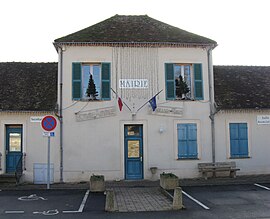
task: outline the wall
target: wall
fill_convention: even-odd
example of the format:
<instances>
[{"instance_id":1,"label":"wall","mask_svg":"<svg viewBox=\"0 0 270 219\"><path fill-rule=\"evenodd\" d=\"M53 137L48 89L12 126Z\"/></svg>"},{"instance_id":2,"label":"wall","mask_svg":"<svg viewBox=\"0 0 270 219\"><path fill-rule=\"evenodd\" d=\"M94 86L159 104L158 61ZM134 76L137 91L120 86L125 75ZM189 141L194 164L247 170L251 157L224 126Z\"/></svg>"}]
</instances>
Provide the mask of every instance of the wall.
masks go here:
<instances>
[{"instance_id":1,"label":"wall","mask_svg":"<svg viewBox=\"0 0 270 219\"><path fill-rule=\"evenodd\" d=\"M216 123L215 131L216 135L216 161L235 161L237 165L241 170L238 172L240 175L255 174L270 174L270 162L269 158L270 150L269 144L270 140L270 125L257 125L257 115L270 115L270 111L268 110L229 110L227 111L222 111L217 114L215 119ZM248 127L248 136L249 158L235 159L230 159L230 149L229 126L229 122L243 122L247 123Z\"/></svg>"},{"instance_id":2,"label":"wall","mask_svg":"<svg viewBox=\"0 0 270 219\"><path fill-rule=\"evenodd\" d=\"M72 47L66 46L63 55L63 115L64 181L83 181L88 180L91 174L104 174L107 180L124 179L124 124L143 124L144 134L143 142L144 152L144 178L149 180L152 176L149 167L158 166L158 173L165 171L174 172L180 177L198 177L197 162L211 161L211 141L209 111L208 78L207 53L205 49L197 48L159 48L129 49L130 60L135 59L136 65L130 64L130 69L120 69L124 61L115 55L120 48L100 47ZM72 100L72 62L112 62L112 76L111 85L121 96L124 102L131 107L132 113L124 105L122 113L118 109L116 95L112 94L111 101L84 102ZM166 101L165 96L165 76L164 63L203 63L204 101ZM176 126L177 122L196 122L198 126L198 140L199 160L177 160L177 139ZM148 91L128 90L120 90L117 84L119 78L132 78L132 71L136 77L147 78L151 82ZM151 109L148 104L135 114L137 109L150 99L160 89L164 89L157 98L157 107L177 108L182 112L176 115L156 113L152 113ZM110 111L107 117L95 119L85 116L82 122L77 120L82 111L86 114L92 110L101 110L108 107ZM143 58L148 56L150 64L143 64L148 61ZM160 128L165 129L161 134ZM147 65L146 69L142 68Z\"/></svg>"},{"instance_id":3,"label":"wall","mask_svg":"<svg viewBox=\"0 0 270 219\"><path fill-rule=\"evenodd\" d=\"M23 176L22 180L28 182L33 182L33 167L35 163L47 163L47 148L48 142L47 137L43 137L43 130L41 126L40 122L31 122L30 117L42 117L51 113L23 112L0 112L0 151L3 155L1 161L2 170L0 172L1 174L5 173L5 165L6 135L6 125L22 125L23 129L23 140L22 144L23 148L23 153L27 154L26 155L25 160L25 166L26 170L23 172ZM54 180L59 181L60 174L59 171L59 132L58 127L55 131L55 137L51 137L51 161L54 165Z\"/></svg>"}]
</instances>

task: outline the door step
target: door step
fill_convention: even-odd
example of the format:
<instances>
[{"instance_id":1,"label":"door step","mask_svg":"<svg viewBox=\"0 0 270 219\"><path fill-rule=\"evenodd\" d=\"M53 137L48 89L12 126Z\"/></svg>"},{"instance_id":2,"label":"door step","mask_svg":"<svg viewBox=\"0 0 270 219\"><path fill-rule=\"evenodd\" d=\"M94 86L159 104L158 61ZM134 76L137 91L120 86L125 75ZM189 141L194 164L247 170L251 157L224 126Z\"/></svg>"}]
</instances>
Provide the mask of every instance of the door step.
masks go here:
<instances>
[{"instance_id":1,"label":"door step","mask_svg":"<svg viewBox=\"0 0 270 219\"><path fill-rule=\"evenodd\" d=\"M4 174L1 174L0 177L0 184L15 183L16 183L16 180L15 173L8 173Z\"/></svg>"}]
</instances>

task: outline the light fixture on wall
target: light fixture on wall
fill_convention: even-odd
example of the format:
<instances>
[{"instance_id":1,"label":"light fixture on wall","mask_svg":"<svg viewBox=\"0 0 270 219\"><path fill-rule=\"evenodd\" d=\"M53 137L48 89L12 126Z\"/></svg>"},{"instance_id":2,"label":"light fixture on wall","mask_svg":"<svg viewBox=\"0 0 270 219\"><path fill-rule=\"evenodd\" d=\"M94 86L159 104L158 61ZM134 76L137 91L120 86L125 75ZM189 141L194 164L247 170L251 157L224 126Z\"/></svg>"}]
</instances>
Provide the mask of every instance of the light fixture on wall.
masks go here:
<instances>
[{"instance_id":1,"label":"light fixture on wall","mask_svg":"<svg viewBox=\"0 0 270 219\"><path fill-rule=\"evenodd\" d=\"M165 130L163 126L160 126L159 131L161 133L163 133Z\"/></svg>"}]
</instances>

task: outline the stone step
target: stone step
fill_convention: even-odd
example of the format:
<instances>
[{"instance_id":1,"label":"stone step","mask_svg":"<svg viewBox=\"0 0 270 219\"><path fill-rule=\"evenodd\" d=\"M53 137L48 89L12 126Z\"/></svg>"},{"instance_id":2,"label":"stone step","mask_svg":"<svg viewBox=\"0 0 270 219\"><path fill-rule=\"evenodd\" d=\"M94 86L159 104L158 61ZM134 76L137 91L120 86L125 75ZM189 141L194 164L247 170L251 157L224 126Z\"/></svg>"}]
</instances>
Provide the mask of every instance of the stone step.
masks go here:
<instances>
[{"instance_id":1,"label":"stone step","mask_svg":"<svg viewBox=\"0 0 270 219\"><path fill-rule=\"evenodd\" d=\"M1 174L0 177L0 184L12 183L16 183L16 180L15 173L7 173L9 174L5 173L7 174Z\"/></svg>"}]
</instances>

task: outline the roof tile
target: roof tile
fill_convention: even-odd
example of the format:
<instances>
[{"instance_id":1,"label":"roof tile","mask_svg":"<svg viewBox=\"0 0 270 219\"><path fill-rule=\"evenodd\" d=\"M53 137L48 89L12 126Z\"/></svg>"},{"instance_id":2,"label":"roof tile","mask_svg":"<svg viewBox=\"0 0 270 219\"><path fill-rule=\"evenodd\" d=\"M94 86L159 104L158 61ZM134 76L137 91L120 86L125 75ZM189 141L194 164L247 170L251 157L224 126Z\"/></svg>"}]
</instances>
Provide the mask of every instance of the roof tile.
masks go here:
<instances>
[{"instance_id":1,"label":"roof tile","mask_svg":"<svg viewBox=\"0 0 270 219\"><path fill-rule=\"evenodd\" d=\"M101 22L91 26L79 31L60 38L55 40L56 43L79 42L103 42L118 43L122 42L127 43L134 42L141 43L145 42L158 43L174 43L197 44L207 44L216 45L217 43L212 40L186 31L159 21L147 16L148 15L130 16L116 15Z\"/></svg>"}]
</instances>

